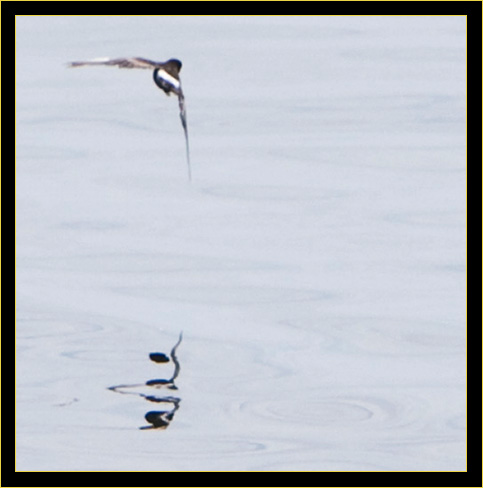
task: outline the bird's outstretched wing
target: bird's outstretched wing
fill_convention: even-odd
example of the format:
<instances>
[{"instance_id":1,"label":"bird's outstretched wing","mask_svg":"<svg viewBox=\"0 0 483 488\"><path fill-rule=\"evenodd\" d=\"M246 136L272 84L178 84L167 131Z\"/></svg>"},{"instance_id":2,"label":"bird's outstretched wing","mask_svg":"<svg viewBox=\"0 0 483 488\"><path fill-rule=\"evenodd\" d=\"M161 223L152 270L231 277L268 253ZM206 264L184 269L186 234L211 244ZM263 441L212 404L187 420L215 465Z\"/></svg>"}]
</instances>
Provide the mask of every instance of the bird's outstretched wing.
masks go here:
<instances>
[{"instance_id":1,"label":"bird's outstretched wing","mask_svg":"<svg viewBox=\"0 0 483 488\"><path fill-rule=\"evenodd\" d=\"M188 133L187 120L185 102L184 96L182 90L180 89L178 96L180 115L181 122L184 130L186 143L187 162L188 166L188 173L189 179L191 182L191 167L190 163L189 144Z\"/></svg>"},{"instance_id":2,"label":"bird's outstretched wing","mask_svg":"<svg viewBox=\"0 0 483 488\"><path fill-rule=\"evenodd\" d=\"M71 62L67 65L70 67L79 67L91 65L98 65L117 66L120 68L132 68L153 69L160 66L161 63L149 60L144 58L138 57L131 57L127 58L96 58L91 60Z\"/></svg>"}]
</instances>

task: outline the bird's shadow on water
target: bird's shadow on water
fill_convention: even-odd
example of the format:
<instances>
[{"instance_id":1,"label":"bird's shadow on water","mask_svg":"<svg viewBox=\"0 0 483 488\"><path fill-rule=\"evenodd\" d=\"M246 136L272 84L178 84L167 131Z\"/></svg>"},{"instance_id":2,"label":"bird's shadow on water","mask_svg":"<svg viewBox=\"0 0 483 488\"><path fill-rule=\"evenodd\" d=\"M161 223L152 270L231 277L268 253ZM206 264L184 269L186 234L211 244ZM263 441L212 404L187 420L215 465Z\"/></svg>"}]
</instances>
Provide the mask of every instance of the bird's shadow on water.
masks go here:
<instances>
[{"instance_id":1,"label":"bird's shadow on water","mask_svg":"<svg viewBox=\"0 0 483 488\"><path fill-rule=\"evenodd\" d=\"M149 394L132 390L145 386L155 389L162 389L177 390L175 383L180 371L180 365L175 351L182 341L182 334L181 332L178 341L171 350L170 359L166 354L157 352L151 353L149 356L152 361L158 363L167 363L171 360L174 364L174 372L170 379L152 379L140 384L122 384L109 387L108 389L117 393L124 394L136 395L150 402L159 403L170 405L170 408L165 410L154 410L148 411L145 415L145 419L150 425L140 427L141 430L152 429L166 429L174 418L176 412L179 408L181 400L179 397L155 393Z\"/></svg>"}]
</instances>

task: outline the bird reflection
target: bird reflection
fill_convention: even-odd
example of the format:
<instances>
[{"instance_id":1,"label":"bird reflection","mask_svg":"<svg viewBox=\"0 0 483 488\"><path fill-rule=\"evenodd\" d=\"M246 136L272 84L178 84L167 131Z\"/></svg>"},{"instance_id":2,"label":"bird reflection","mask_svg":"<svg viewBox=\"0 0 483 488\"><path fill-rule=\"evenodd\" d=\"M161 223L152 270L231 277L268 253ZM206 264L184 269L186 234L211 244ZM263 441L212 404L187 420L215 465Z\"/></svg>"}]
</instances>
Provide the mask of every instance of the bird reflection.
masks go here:
<instances>
[{"instance_id":1,"label":"bird reflection","mask_svg":"<svg viewBox=\"0 0 483 488\"><path fill-rule=\"evenodd\" d=\"M172 390L178 389L175 383L180 371L180 364L176 355L176 351L182 340L182 333L180 333L179 339L172 349L170 355L171 360L174 364L174 368L173 375L168 379L151 379L142 384L118 385L107 388L120 394L130 394L139 396L150 402L168 404L172 407L166 410L158 410L148 411L145 415L145 420L152 425L140 427L140 429L166 429L170 424L173 419L176 412L179 408L181 398L156 394L147 394L143 392L133 391L131 390L146 386L158 389L166 388ZM165 363L170 361L167 355L163 353L156 352L149 355L150 359L154 362L159 363Z\"/></svg>"},{"instance_id":2,"label":"bird reflection","mask_svg":"<svg viewBox=\"0 0 483 488\"><path fill-rule=\"evenodd\" d=\"M178 341L172 349L170 355L171 359L175 366L173 374L170 379L158 379L148 380L146 383L147 386L160 387L166 387L170 389L177 390L174 380L178 377L180 370L180 365L176 355L176 350L182 340L182 333L181 331ZM153 357L153 356L157 358L162 357L164 353L150 353L150 359L157 362Z\"/></svg>"},{"instance_id":3,"label":"bird reflection","mask_svg":"<svg viewBox=\"0 0 483 488\"><path fill-rule=\"evenodd\" d=\"M181 399L176 397L154 398L146 397L148 400L157 402L170 403L172 404L172 410L154 411L150 411L145 414L146 421L153 425L147 426L140 427L141 430L156 428L166 429L174 417L175 412L178 410Z\"/></svg>"}]
</instances>

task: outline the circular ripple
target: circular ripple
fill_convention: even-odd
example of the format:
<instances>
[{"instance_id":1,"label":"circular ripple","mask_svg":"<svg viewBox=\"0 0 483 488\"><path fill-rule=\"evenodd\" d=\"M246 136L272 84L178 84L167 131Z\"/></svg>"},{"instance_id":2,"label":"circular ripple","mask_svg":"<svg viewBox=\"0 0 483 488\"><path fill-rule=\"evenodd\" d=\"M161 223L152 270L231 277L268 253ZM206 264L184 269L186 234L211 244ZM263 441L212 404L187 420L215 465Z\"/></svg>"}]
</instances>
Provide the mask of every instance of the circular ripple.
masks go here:
<instances>
[{"instance_id":1,"label":"circular ripple","mask_svg":"<svg viewBox=\"0 0 483 488\"><path fill-rule=\"evenodd\" d=\"M313 319L302 321L290 321L289 325L302 329L313 329L322 330L322 323L324 335L332 338L334 350L342 352L364 352L373 355L406 355L464 353L465 349L465 331L459 324L413 319L404 319L389 317L363 317L331 318L323 317L317 320Z\"/></svg>"},{"instance_id":2,"label":"circular ripple","mask_svg":"<svg viewBox=\"0 0 483 488\"><path fill-rule=\"evenodd\" d=\"M295 398L276 402L275 401L258 403L245 402L239 409L251 416L280 423L302 424L315 426L332 425L340 425L345 427L367 421L382 421L391 415L392 407L377 400L343 398L345 399L329 398L318 400L299 400Z\"/></svg>"},{"instance_id":3,"label":"circular ripple","mask_svg":"<svg viewBox=\"0 0 483 488\"><path fill-rule=\"evenodd\" d=\"M339 423L345 424L369 420L373 415L373 411L363 406L343 401L327 400L328 401L309 402L302 405L298 404L293 405L287 404L269 406L267 410L275 418L282 420L289 418L293 421L308 424L319 425Z\"/></svg>"},{"instance_id":4,"label":"circular ripple","mask_svg":"<svg viewBox=\"0 0 483 488\"><path fill-rule=\"evenodd\" d=\"M344 192L326 188L322 192L320 188L316 187L312 188L308 187L301 189L297 187L284 187L264 185L227 185L229 186L208 187L203 190L204 193L214 197L223 198L228 198L231 200L238 200L258 202L260 201L267 202L292 202L309 201L311 202L335 198L339 198L345 194Z\"/></svg>"},{"instance_id":5,"label":"circular ripple","mask_svg":"<svg viewBox=\"0 0 483 488\"><path fill-rule=\"evenodd\" d=\"M132 296L154 297L161 300L166 300L180 302L215 304L223 305L230 304L257 304L272 303L305 302L326 300L331 297L331 293L315 289L285 288L267 286L263 287L227 287L206 285L203 287L195 286L197 287L184 286L176 288L172 286L166 287L159 287L146 289L142 288L133 288L125 287L116 289L117 292L126 294Z\"/></svg>"}]
</instances>

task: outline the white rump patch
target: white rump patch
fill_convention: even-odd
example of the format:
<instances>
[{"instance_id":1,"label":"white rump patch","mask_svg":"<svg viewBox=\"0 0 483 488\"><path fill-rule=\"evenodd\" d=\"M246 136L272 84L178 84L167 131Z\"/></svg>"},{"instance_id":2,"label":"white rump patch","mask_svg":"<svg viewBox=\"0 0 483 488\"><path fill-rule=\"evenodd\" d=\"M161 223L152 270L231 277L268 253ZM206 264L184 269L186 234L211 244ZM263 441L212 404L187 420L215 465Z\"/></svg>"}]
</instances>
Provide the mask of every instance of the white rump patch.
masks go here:
<instances>
[{"instance_id":1,"label":"white rump patch","mask_svg":"<svg viewBox=\"0 0 483 488\"><path fill-rule=\"evenodd\" d=\"M157 73L157 76L163 80L168 82L174 86L176 88L180 88L180 84L179 80L178 80L164 70L163 69L159 69Z\"/></svg>"}]
</instances>

